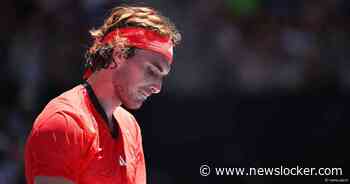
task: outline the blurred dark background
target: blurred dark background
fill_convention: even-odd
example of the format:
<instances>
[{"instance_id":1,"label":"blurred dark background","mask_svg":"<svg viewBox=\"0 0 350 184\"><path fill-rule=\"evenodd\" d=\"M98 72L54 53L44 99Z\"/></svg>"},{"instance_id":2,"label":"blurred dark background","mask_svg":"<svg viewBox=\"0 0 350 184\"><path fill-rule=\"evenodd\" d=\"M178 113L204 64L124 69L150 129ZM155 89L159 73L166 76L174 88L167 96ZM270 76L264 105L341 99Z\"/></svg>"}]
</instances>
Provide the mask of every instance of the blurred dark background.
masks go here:
<instances>
[{"instance_id":1,"label":"blurred dark background","mask_svg":"<svg viewBox=\"0 0 350 184\"><path fill-rule=\"evenodd\" d=\"M83 56L90 43L88 30L101 25L103 20L114 6L129 3L154 7L175 22L183 37L181 45L175 49L175 60L170 76L166 79L162 93L153 97L139 110L134 113L142 128L149 183L155 184L196 183L232 183L253 184L276 183L324 183L324 177L300 176L201 177L198 168L203 164L219 167L281 167L342 167L344 175L327 178L350 178L349 136L350 104L350 28L349 24L350 2L346 0L197 0L190 1L178 0L129 1L105 0L34 0L30 1L6 0L1 2L0 11L1 32L0 43L1 100L0 113L0 183L18 184L24 183L23 152L25 141L35 118L49 100L63 92L81 83Z\"/></svg>"}]
</instances>

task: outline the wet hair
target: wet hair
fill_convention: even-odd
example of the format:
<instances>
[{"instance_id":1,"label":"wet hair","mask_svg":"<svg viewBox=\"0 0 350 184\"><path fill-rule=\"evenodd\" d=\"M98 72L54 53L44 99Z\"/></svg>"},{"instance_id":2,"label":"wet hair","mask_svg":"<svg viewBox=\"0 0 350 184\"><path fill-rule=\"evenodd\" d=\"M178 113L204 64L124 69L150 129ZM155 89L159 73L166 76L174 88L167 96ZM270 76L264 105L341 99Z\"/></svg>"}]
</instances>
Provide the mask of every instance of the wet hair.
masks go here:
<instances>
[{"instance_id":1,"label":"wet hair","mask_svg":"<svg viewBox=\"0 0 350 184\"><path fill-rule=\"evenodd\" d=\"M109 33L114 30L119 28L130 27L140 27L152 30L160 34L161 35L170 36L173 44L174 45L178 44L181 39L181 35L176 29L173 23L168 19L155 10L151 8L147 7L127 6L120 6L113 9L110 15L105 20L102 26L97 29L90 30L90 34L94 41L91 47L87 51L85 55L86 61L85 68L91 68L93 72L99 70L103 68L107 68L116 64L112 56L114 48L118 50L121 56L127 59L131 57L135 54L135 47L131 47L127 45L125 39L120 38L116 38L110 43L102 43L101 40Z\"/></svg>"}]
</instances>

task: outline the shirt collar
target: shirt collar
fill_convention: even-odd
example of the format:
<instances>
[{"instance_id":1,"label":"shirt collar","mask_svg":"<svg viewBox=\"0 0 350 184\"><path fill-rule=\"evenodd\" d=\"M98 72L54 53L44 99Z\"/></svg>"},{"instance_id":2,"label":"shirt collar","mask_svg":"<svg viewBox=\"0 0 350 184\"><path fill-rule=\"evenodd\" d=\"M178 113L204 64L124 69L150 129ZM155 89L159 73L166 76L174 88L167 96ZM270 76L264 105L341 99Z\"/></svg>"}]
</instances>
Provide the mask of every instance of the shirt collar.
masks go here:
<instances>
[{"instance_id":1,"label":"shirt collar","mask_svg":"<svg viewBox=\"0 0 350 184\"><path fill-rule=\"evenodd\" d=\"M115 118L113 116L112 120L112 124L111 122L112 128L110 125L107 114L103 108L93 90L93 89L90 84L86 81L84 81L83 84L84 88L86 89L90 100L92 104L96 110L103 119L110 131L113 138L117 138L118 134L117 123Z\"/></svg>"}]
</instances>

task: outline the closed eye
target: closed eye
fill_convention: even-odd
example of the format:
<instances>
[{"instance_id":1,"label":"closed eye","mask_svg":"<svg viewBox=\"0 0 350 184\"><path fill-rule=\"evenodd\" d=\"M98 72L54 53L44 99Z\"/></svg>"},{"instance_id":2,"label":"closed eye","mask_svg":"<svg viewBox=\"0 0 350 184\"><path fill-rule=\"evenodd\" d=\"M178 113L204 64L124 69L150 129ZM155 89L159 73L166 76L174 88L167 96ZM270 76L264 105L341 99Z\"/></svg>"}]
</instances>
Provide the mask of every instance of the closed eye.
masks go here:
<instances>
[{"instance_id":1,"label":"closed eye","mask_svg":"<svg viewBox=\"0 0 350 184\"><path fill-rule=\"evenodd\" d=\"M152 76L156 77L161 76L161 74L159 70L160 69L158 69L154 66L153 65L149 65L147 68L147 72Z\"/></svg>"}]
</instances>

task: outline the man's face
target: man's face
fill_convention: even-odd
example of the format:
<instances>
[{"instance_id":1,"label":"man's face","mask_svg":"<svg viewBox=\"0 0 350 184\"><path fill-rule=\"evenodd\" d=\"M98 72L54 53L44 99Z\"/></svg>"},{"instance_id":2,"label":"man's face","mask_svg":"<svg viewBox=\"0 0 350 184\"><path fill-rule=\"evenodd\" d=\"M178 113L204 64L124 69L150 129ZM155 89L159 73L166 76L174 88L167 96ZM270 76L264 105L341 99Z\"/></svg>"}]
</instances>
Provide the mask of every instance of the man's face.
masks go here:
<instances>
[{"instance_id":1,"label":"man's face","mask_svg":"<svg viewBox=\"0 0 350 184\"><path fill-rule=\"evenodd\" d=\"M151 95L160 92L162 85L162 81L165 76L169 74L170 69L170 65L161 54L152 51L140 49L135 49L135 55L120 63L118 67L113 70L113 74L112 81L115 95L120 99L122 104L126 107L130 109L136 109L140 108L144 101Z\"/></svg>"}]
</instances>

